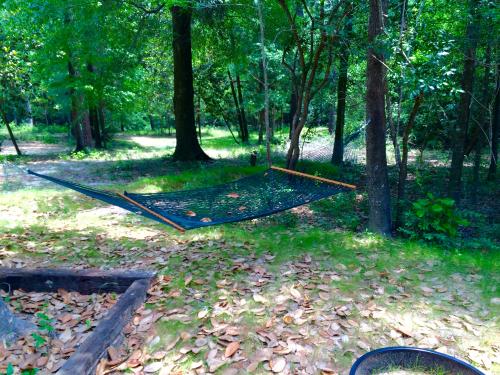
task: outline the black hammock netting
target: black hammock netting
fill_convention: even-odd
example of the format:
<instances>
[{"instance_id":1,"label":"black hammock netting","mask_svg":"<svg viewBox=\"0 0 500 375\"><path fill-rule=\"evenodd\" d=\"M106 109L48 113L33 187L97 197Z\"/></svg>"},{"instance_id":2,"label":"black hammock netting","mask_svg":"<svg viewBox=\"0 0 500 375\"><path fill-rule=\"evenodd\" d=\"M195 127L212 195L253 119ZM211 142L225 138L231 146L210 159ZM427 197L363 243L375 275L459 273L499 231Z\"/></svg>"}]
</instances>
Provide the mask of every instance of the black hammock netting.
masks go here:
<instances>
[{"instance_id":1,"label":"black hammock netting","mask_svg":"<svg viewBox=\"0 0 500 375\"><path fill-rule=\"evenodd\" d=\"M318 180L313 176L308 177L286 173L275 169L268 170L224 184L198 189L146 194L127 193L121 194L94 188L30 171L28 173L43 178L91 197L147 217L180 230L192 229L225 223L236 222L266 216L353 189L348 185L341 185Z\"/></svg>"}]
</instances>

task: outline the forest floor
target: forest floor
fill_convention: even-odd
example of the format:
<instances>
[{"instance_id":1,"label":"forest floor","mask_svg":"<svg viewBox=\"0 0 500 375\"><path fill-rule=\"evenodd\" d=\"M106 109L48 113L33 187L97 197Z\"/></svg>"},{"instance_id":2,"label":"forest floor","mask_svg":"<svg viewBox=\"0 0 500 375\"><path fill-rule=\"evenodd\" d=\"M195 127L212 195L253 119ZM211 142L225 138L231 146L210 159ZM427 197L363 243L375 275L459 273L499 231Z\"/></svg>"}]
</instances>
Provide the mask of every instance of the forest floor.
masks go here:
<instances>
[{"instance_id":1,"label":"forest floor","mask_svg":"<svg viewBox=\"0 0 500 375\"><path fill-rule=\"evenodd\" d=\"M10 164L0 170L0 265L10 267L45 267L145 269L155 270L162 277L150 294L146 309L152 311L155 322L142 325L137 318L135 343L104 369L117 373L199 374L209 372L228 374L251 372L346 374L354 360L367 351L384 346L405 345L431 348L454 355L473 363L488 374L500 372L500 355L498 239L494 237L496 216L481 219L484 225L476 230L483 237L450 248L400 238L384 239L365 232L366 196L361 192L341 195L266 218L197 230L181 235L168 228L23 174ZM28 155L16 163L40 172L92 185L102 185L109 189L148 192L199 187L231 180L256 171L247 165L247 148L226 149L227 140L207 139L206 148L220 150L220 155L232 155L231 159L205 165L193 164L188 166L170 162L165 157L172 148L157 137L128 136L116 138L113 151L69 156L63 152ZM355 168L341 176L348 181L363 184ZM0 373L5 371L6 362L1 360ZM485 202L495 200L490 195Z\"/></svg>"}]
</instances>

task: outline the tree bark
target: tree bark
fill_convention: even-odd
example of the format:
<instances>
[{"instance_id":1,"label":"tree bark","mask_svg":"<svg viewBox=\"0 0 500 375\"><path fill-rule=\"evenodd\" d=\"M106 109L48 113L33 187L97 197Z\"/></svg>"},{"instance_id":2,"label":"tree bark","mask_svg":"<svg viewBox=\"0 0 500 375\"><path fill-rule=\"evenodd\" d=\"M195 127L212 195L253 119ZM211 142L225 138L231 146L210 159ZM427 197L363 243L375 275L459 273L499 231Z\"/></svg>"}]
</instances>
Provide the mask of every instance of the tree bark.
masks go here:
<instances>
[{"instance_id":1,"label":"tree bark","mask_svg":"<svg viewBox=\"0 0 500 375\"><path fill-rule=\"evenodd\" d=\"M458 205L461 199L462 177L465 145L467 130L470 114L470 109L473 87L475 67L475 61L477 41L476 39L478 23L478 11L477 13L478 0L470 0L470 14L472 18L468 24L466 30L466 45L464 65L461 84L462 92L458 109L458 116L453 133L452 142L452 156L449 179L448 192L449 196L455 200Z\"/></svg>"},{"instance_id":2,"label":"tree bark","mask_svg":"<svg viewBox=\"0 0 500 375\"><path fill-rule=\"evenodd\" d=\"M264 99L264 120L266 132L266 152L268 167L271 167L271 152L270 148L271 136L271 131L269 117L269 90L267 70L267 66L265 46L264 17L263 17L262 6L260 0L256 0L258 11L260 31L261 64L262 68L263 81Z\"/></svg>"},{"instance_id":3,"label":"tree bark","mask_svg":"<svg viewBox=\"0 0 500 375\"><path fill-rule=\"evenodd\" d=\"M35 125L34 124L34 120L33 118L31 102L29 97L26 97L25 107L27 116L27 123L31 126Z\"/></svg>"},{"instance_id":4,"label":"tree bark","mask_svg":"<svg viewBox=\"0 0 500 375\"><path fill-rule=\"evenodd\" d=\"M231 91L235 105L236 111L239 127L239 135L243 143L247 141L244 138L244 128L242 116L240 107L234 84L230 71L228 69L228 76L229 78Z\"/></svg>"},{"instance_id":5,"label":"tree bark","mask_svg":"<svg viewBox=\"0 0 500 375\"><path fill-rule=\"evenodd\" d=\"M89 107L89 118L92 135L95 141L95 147L98 148L103 148L100 129L99 127L98 112L97 108L94 104L90 104Z\"/></svg>"},{"instance_id":6,"label":"tree bark","mask_svg":"<svg viewBox=\"0 0 500 375\"><path fill-rule=\"evenodd\" d=\"M148 114L148 118L150 125L151 130L154 131L156 127L155 126L154 118L152 114Z\"/></svg>"},{"instance_id":7,"label":"tree bark","mask_svg":"<svg viewBox=\"0 0 500 375\"><path fill-rule=\"evenodd\" d=\"M9 136L18 156L22 156L22 153L19 147L16 139L12 130L10 126L10 124L4 111L2 109L2 119L6 127L9 134Z\"/></svg>"},{"instance_id":8,"label":"tree bark","mask_svg":"<svg viewBox=\"0 0 500 375\"><path fill-rule=\"evenodd\" d=\"M500 71L497 66L497 74L495 92L495 98L493 108L493 116L491 124L491 145L490 164L489 166L487 180L494 181L496 177L496 173L498 158L498 142L500 123Z\"/></svg>"},{"instance_id":9,"label":"tree bark","mask_svg":"<svg viewBox=\"0 0 500 375\"><path fill-rule=\"evenodd\" d=\"M292 137L293 131L293 127L294 119L297 115L298 106L297 103L297 92L296 88L294 84L292 84L292 89L290 99L290 111L288 116L289 132L289 139L293 138Z\"/></svg>"},{"instance_id":10,"label":"tree bark","mask_svg":"<svg viewBox=\"0 0 500 375\"><path fill-rule=\"evenodd\" d=\"M191 43L191 23L192 11L188 4L186 7L178 6L171 7L172 20L173 40L174 80L174 109L176 133L176 147L173 156L173 160L183 161L206 160L210 159L201 148L197 136L194 112L194 98Z\"/></svg>"},{"instance_id":11,"label":"tree bark","mask_svg":"<svg viewBox=\"0 0 500 375\"><path fill-rule=\"evenodd\" d=\"M105 109L103 100L100 100L98 106L98 126L100 130L101 137L101 141L103 148L106 148L106 130L105 132L106 124Z\"/></svg>"},{"instance_id":12,"label":"tree bark","mask_svg":"<svg viewBox=\"0 0 500 375\"><path fill-rule=\"evenodd\" d=\"M75 152L83 151L86 147L84 140L82 127L80 123L79 108L79 101L77 97L76 91L72 84L69 90L69 94L71 103L70 115L71 127L71 132L75 140L76 144L75 148ZM68 72L70 79L73 83L76 78L77 74L70 59L68 62Z\"/></svg>"},{"instance_id":13,"label":"tree bark","mask_svg":"<svg viewBox=\"0 0 500 375\"><path fill-rule=\"evenodd\" d=\"M404 203L406 196L406 185L408 161L408 143L411 132L414 125L416 116L424 97L423 93L421 91L416 98L406 126L404 129L402 140L402 158L399 167L398 185L396 207L395 227L398 228L404 225L403 217Z\"/></svg>"},{"instance_id":14,"label":"tree bark","mask_svg":"<svg viewBox=\"0 0 500 375\"><path fill-rule=\"evenodd\" d=\"M383 33L384 27L382 0L370 0L370 11L368 27L368 39L369 45L367 63L367 88L366 107L368 124L366 131L367 186L369 202L369 230L385 235L391 235L391 217L390 194L387 167L385 136L385 76L384 55L376 45Z\"/></svg>"},{"instance_id":15,"label":"tree bark","mask_svg":"<svg viewBox=\"0 0 500 375\"><path fill-rule=\"evenodd\" d=\"M344 136L345 118L346 102L348 78L349 55L350 47L350 35L352 31L352 3L350 2L346 5L348 17L346 19L345 31L346 29L346 37L344 41L344 45L340 54L340 59L339 76L337 92L337 111L335 132L334 145L331 162L334 164L339 165L343 162L344 149L343 134Z\"/></svg>"},{"instance_id":16,"label":"tree bark","mask_svg":"<svg viewBox=\"0 0 500 375\"><path fill-rule=\"evenodd\" d=\"M242 130L243 134L242 139L243 142L248 142L249 138L248 125L245 113L242 91L240 76L238 73L236 76L236 80L238 96L239 106L241 115L242 125Z\"/></svg>"}]
</instances>

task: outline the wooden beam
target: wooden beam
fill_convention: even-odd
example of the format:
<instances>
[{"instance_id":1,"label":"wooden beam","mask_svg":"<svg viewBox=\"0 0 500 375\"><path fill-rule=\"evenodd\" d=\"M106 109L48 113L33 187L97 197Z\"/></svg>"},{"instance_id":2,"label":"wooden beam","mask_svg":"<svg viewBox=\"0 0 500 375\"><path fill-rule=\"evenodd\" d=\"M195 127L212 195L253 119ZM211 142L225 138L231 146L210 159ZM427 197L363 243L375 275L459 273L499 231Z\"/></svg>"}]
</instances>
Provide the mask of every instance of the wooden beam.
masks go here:
<instances>
[{"instance_id":1,"label":"wooden beam","mask_svg":"<svg viewBox=\"0 0 500 375\"><path fill-rule=\"evenodd\" d=\"M298 176L308 178L319 181L331 184L338 185L349 188L353 189L357 189L355 185L349 184L334 180L321 177L308 174L288 169L279 167L271 166L271 169Z\"/></svg>"},{"instance_id":2,"label":"wooden beam","mask_svg":"<svg viewBox=\"0 0 500 375\"><path fill-rule=\"evenodd\" d=\"M133 282L127 290L99 323L95 329L85 341L78 347L76 351L64 364L57 373L57 375L74 375L81 374L87 375L94 374L100 359L105 356L108 348L113 345L122 333L123 329L131 319L136 310L146 300L147 294L151 279L140 279Z\"/></svg>"},{"instance_id":3,"label":"wooden beam","mask_svg":"<svg viewBox=\"0 0 500 375\"><path fill-rule=\"evenodd\" d=\"M124 270L100 270L92 269L82 270L60 269L24 269L0 268L0 289L9 292L16 289L22 289L27 291L42 292L55 292L59 289L63 289L69 291L76 291L82 294L105 293L113 292L120 293L124 293L133 282L139 279L149 279L155 276L153 272L146 271Z\"/></svg>"},{"instance_id":4,"label":"wooden beam","mask_svg":"<svg viewBox=\"0 0 500 375\"><path fill-rule=\"evenodd\" d=\"M154 216L158 218L183 233L185 232L185 228L163 216L153 211L139 203L127 196L123 194L117 193L117 195L136 206Z\"/></svg>"}]
</instances>

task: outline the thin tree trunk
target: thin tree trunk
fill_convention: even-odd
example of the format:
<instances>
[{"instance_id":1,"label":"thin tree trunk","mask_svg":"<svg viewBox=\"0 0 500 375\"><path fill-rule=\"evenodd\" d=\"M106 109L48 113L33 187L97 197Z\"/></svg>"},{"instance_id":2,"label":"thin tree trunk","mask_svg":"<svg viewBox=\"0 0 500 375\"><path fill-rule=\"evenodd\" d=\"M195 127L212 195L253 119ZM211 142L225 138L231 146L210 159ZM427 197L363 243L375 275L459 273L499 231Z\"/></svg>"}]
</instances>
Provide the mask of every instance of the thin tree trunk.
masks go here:
<instances>
[{"instance_id":1,"label":"thin tree trunk","mask_svg":"<svg viewBox=\"0 0 500 375\"><path fill-rule=\"evenodd\" d=\"M479 121L476 125L476 131L477 135L474 144L474 154L473 175L470 196L471 202L474 206L477 205L480 179L481 155L483 143L482 131L487 128L491 120L488 115L492 115L489 111L483 110L479 114ZM489 90L490 80L491 52L491 47L489 43L486 47L484 65L484 72L482 84L482 101L484 106L490 108L490 94ZM484 129L480 128L484 127Z\"/></svg>"},{"instance_id":2,"label":"thin tree trunk","mask_svg":"<svg viewBox=\"0 0 500 375\"><path fill-rule=\"evenodd\" d=\"M151 130L154 131L155 129L155 124L153 115L149 114L148 113L148 118L150 125Z\"/></svg>"},{"instance_id":3,"label":"thin tree trunk","mask_svg":"<svg viewBox=\"0 0 500 375\"><path fill-rule=\"evenodd\" d=\"M99 101L98 110L98 126L100 130L101 138L101 142L103 147L106 148L106 130L105 132L106 124L106 119L105 115L104 104L102 100Z\"/></svg>"},{"instance_id":4,"label":"thin tree trunk","mask_svg":"<svg viewBox=\"0 0 500 375\"><path fill-rule=\"evenodd\" d=\"M239 128L239 135L243 142L247 142L244 138L244 129L242 116L240 108L239 103L234 85L234 82L231 75L230 71L228 69L228 76L229 78L231 91L235 105L238 120Z\"/></svg>"},{"instance_id":5,"label":"thin tree trunk","mask_svg":"<svg viewBox=\"0 0 500 375\"><path fill-rule=\"evenodd\" d=\"M367 185L369 204L369 226L370 230L386 235L391 235L391 216L390 193L387 166L385 136L385 75L384 56L383 52L375 49L376 39L383 33L384 27L382 0L370 0L370 11L368 29L368 43L367 80L366 107L369 124L366 129L366 141Z\"/></svg>"},{"instance_id":6,"label":"thin tree trunk","mask_svg":"<svg viewBox=\"0 0 500 375\"><path fill-rule=\"evenodd\" d=\"M497 72L495 92L495 98L493 108L493 117L491 121L491 147L490 162L487 179L490 181L494 181L496 177L496 173L498 158L498 142L500 123L500 71L497 66Z\"/></svg>"},{"instance_id":7,"label":"thin tree trunk","mask_svg":"<svg viewBox=\"0 0 500 375\"><path fill-rule=\"evenodd\" d=\"M18 145L17 141L11 128L10 124L4 111L2 109L2 119L6 127L9 134L9 136L18 156L22 156L22 153Z\"/></svg>"},{"instance_id":8,"label":"thin tree trunk","mask_svg":"<svg viewBox=\"0 0 500 375\"><path fill-rule=\"evenodd\" d=\"M288 117L289 129L289 139L293 138L292 137L293 132L294 128L294 119L297 115L298 106L297 103L297 95L295 86L292 83L292 90L290 98L290 112Z\"/></svg>"},{"instance_id":9,"label":"thin tree trunk","mask_svg":"<svg viewBox=\"0 0 500 375\"><path fill-rule=\"evenodd\" d=\"M260 35L261 61L263 77L264 91L264 117L266 133L266 152L268 167L271 167L271 152L270 148L271 136L271 131L269 117L269 90L267 70L267 65L265 45L264 19L263 17L262 6L260 0L256 0L258 11L260 31Z\"/></svg>"},{"instance_id":10,"label":"thin tree trunk","mask_svg":"<svg viewBox=\"0 0 500 375\"><path fill-rule=\"evenodd\" d=\"M76 144L75 148L75 152L84 151L86 146L85 144L83 134L82 127L80 123L79 106L79 100L78 100L75 88L72 85L69 90L69 94L71 103L70 115L71 127L71 132L75 139ZM68 62L68 72L70 79L73 83L76 78L77 74L70 59Z\"/></svg>"},{"instance_id":11,"label":"thin tree trunk","mask_svg":"<svg viewBox=\"0 0 500 375\"><path fill-rule=\"evenodd\" d=\"M29 97L26 97L25 110L26 108L27 118L27 123L31 126L35 125L34 124L34 121L32 111L31 101L30 101Z\"/></svg>"},{"instance_id":12,"label":"thin tree trunk","mask_svg":"<svg viewBox=\"0 0 500 375\"><path fill-rule=\"evenodd\" d=\"M243 136L242 139L243 142L248 142L249 138L248 127L248 125L245 113L243 97L242 92L241 82L239 74L237 74L236 77L236 81L238 96L239 106L241 115L242 125Z\"/></svg>"},{"instance_id":13,"label":"thin tree trunk","mask_svg":"<svg viewBox=\"0 0 500 375\"><path fill-rule=\"evenodd\" d=\"M348 14L345 27L346 31L346 37L344 41L344 45L340 54L340 61L339 76L337 94L337 111L335 132L334 145L331 162L334 164L339 165L343 163L344 147L343 139L345 123L346 99L347 94L348 74L349 60L350 42L349 38L352 31L352 4L350 1L346 6L346 11Z\"/></svg>"},{"instance_id":14,"label":"thin tree trunk","mask_svg":"<svg viewBox=\"0 0 500 375\"><path fill-rule=\"evenodd\" d=\"M198 127L198 134L200 145L202 144L202 140L201 123L201 99L198 95L196 115L196 120Z\"/></svg>"},{"instance_id":15,"label":"thin tree trunk","mask_svg":"<svg viewBox=\"0 0 500 375\"><path fill-rule=\"evenodd\" d=\"M182 161L205 160L210 159L201 148L197 138L194 114L194 97L191 42L191 23L192 11L189 3L186 7L178 6L171 7L172 20L173 42L174 78L174 108L176 132L176 147L173 156L174 160Z\"/></svg>"},{"instance_id":16,"label":"thin tree trunk","mask_svg":"<svg viewBox=\"0 0 500 375\"><path fill-rule=\"evenodd\" d=\"M403 219L404 203L406 196L406 185L408 161L408 150L409 152L408 144L410 135L415 122L416 116L424 97L423 93L421 91L415 99L413 107L409 117L408 122L404 129L402 140L402 159L399 168L398 188L397 192L396 211L395 227L398 228L404 225Z\"/></svg>"},{"instance_id":17,"label":"thin tree trunk","mask_svg":"<svg viewBox=\"0 0 500 375\"><path fill-rule=\"evenodd\" d=\"M475 67L475 61L477 41L476 39L478 22L478 11L477 13L478 0L470 0L470 12L472 19L467 26L466 33L466 45L464 67L462 77L462 92L458 109L458 116L453 133L452 142L452 156L449 179L448 193L458 204L461 198L462 178L465 145L467 130L470 114L470 109L473 87Z\"/></svg>"}]
</instances>

